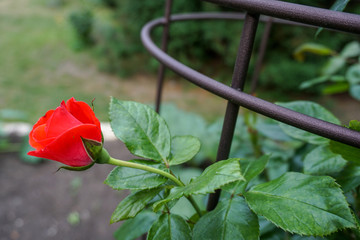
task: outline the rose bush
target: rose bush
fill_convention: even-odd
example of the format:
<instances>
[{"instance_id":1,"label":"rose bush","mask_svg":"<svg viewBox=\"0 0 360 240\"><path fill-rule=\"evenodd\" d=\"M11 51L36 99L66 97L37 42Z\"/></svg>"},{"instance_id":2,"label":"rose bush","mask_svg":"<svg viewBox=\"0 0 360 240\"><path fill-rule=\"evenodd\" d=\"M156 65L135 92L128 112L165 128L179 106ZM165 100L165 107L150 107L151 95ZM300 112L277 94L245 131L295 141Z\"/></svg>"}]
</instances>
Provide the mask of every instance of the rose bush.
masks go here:
<instances>
[{"instance_id":1,"label":"rose bush","mask_svg":"<svg viewBox=\"0 0 360 240\"><path fill-rule=\"evenodd\" d=\"M69 166L76 167L88 166L94 162L85 150L82 138L91 140L102 143L102 136L100 123L90 106L86 103L81 101L76 101L73 97L66 102L64 101L54 110L49 110L44 116L39 119L33 127L29 135L29 144L37 150L28 153L29 155L57 161Z\"/></svg>"},{"instance_id":2,"label":"rose bush","mask_svg":"<svg viewBox=\"0 0 360 240\"><path fill-rule=\"evenodd\" d=\"M298 235L326 237L321 239L360 239L358 219L360 209L358 195L360 183L359 176L359 149L334 142L301 130L291 128L281 123L275 126L272 122L264 127L274 135L284 134L288 142L288 135L298 140L293 140L277 150L275 143L280 143L279 136L275 137L270 146L267 138L259 137L258 142L252 141L254 154L240 158L230 158L211 164L201 173L180 165L192 160L202 147L198 138L188 135L173 136L165 120L149 106L131 101L123 101L113 98L110 103L109 116L111 127L116 137L122 141L135 158L128 161L111 157L103 146L103 141L99 122L89 105L73 98L63 103L56 109L48 111L35 125L30 134L30 143L37 149L28 154L55 160L70 166L60 167L67 170L84 171L97 163L116 166L107 177L104 183L115 190L130 190L130 194L120 202L111 216L110 223L115 223L126 220L114 234L116 239L135 239L147 232L147 240L165 240L169 239L186 240L218 239L227 240L237 239L250 240L269 239L274 236L278 239L310 239ZM289 103L277 103L282 106L320 119L339 124L339 120L329 112L318 104L302 101L296 101ZM221 189L221 200L214 209L207 209L204 203L209 194ZM304 172L287 171L290 167L278 174L273 170L283 164L291 165ZM350 121L349 129L360 132L360 121ZM304 146L311 146L302 154L293 149L304 149ZM302 166L295 159L303 157ZM290 157L287 153L289 150L295 152ZM336 173L334 178L326 173ZM278 158L285 155L286 161ZM261 146L258 151L255 144ZM247 125L250 130L250 120ZM247 133L254 134L255 130ZM256 154L263 155L255 158ZM188 201L183 202L184 196Z\"/></svg>"}]
</instances>

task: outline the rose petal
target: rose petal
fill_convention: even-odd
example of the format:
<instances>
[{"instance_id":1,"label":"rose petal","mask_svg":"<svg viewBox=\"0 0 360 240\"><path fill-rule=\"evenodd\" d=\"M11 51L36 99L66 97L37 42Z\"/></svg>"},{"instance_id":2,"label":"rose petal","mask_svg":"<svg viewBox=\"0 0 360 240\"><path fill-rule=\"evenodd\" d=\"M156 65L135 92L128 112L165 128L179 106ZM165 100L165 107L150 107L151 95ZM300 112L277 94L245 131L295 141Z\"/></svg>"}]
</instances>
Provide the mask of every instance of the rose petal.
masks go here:
<instances>
[{"instance_id":1,"label":"rose petal","mask_svg":"<svg viewBox=\"0 0 360 240\"><path fill-rule=\"evenodd\" d=\"M54 111L55 110L49 110L43 117L39 118L39 119L34 125L30 133L29 134L29 142L30 146L31 146L37 149L38 148L42 146L38 144L36 140L33 139L33 132L41 125L45 124L51 117Z\"/></svg>"},{"instance_id":2,"label":"rose petal","mask_svg":"<svg viewBox=\"0 0 360 240\"><path fill-rule=\"evenodd\" d=\"M65 106L65 102L63 101L60 106L56 109L47 123L46 133L48 138L55 137L56 137L62 134L70 129L75 127L82 124L82 123L69 113Z\"/></svg>"},{"instance_id":3,"label":"rose petal","mask_svg":"<svg viewBox=\"0 0 360 240\"><path fill-rule=\"evenodd\" d=\"M100 130L100 121L96 118L95 114L91 108L87 103L80 101L76 101L73 97L66 102L66 107L71 114L76 118L83 123L94 124L98 126Z\"/></svg>"},{"instance_id":4,"label":"rose petal","mask_svg":"<svg viewBox=\"0 0 360 240\"><path fill-rule=\"evenodd\" d=\"M67 165L75 167L82 166L86 166L92 163L91 159L86 152L82 142L81 137L101 142L102 138L101 133L96 125L84 124L73 128L67 131L58 137L50 144L43 149L39 151L33 151L28 153L29 155L48 159L57 161Z\"/></svg>"},{"instance_id":5,"label":"rose petal","mask_svg":"<svg viewBox=\"0 0 360 240\"><path fill-rule=\"evenodd\" d=\"M46 123L51 117L55 110L51 109L52 110L47 111L45 115L43 117L39 118L39 120L34 124L33 129L37 128L37 127Z\"/></svg>"},{"instance_id":6,"label":"rose petal","mask_svg":"<svg viewBox=\"0 0 360 240\"><path fill-rule=\"evenodd\" d=\"M36 149L37 150L39 150L43 148L52 142L55 138L47 138L45 130L46 128L46 124L43 124L34 129L33 130L30 134L29 141L30 145Z\"/></svg>"}]
</instances>

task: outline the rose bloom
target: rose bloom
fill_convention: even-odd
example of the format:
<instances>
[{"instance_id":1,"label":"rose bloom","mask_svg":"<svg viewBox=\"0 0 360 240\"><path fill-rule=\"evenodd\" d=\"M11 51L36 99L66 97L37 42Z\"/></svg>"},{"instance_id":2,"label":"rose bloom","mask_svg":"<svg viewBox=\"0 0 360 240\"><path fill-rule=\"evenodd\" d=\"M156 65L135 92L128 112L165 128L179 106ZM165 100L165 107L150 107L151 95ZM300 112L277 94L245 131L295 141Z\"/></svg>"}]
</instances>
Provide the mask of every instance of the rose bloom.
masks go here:
<instances>
[{"instance_id":1,"label":"rose bloom","mask_svg":"<svg viewBox=\"0 0 360 240\"><path fill-rule=\"evenodd\" d=\"M76 101L73 97L66 102L62 101L61 105L54 110L50 110L42 117L41 117L33 127L29 135L29 144L37 150L27 153L32 156L54 160L73 167L87 166L93 162L87 153L85 149L81 138L93 140L100 142L102 141L102 137L100 123L90 106L86 103L81 101Z\"/></svg>"}]
</instances>

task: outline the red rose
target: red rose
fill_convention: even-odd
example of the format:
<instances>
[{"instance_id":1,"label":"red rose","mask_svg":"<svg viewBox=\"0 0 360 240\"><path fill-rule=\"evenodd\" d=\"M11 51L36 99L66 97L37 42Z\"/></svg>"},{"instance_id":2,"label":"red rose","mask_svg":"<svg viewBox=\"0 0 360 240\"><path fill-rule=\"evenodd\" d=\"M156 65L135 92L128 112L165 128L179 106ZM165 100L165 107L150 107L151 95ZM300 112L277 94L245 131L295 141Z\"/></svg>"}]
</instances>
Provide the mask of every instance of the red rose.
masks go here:
<instances>
[{"instance_id":1,"label":"red rose","mask_svg":"<svg viewBox=\"0 0 360 240\"><path fill-rule=\"evenodd\" d=\"M44 116L40 118L34 126L29 135L29 144L37 150L28 153L29 155L48 159L54 160L73 167L87 166L93 162L87 153L85 149L81 138L93 140L100 142L102 141L102 137L100 123L90 106L84 102L78 101L71 97L65 104L64 100L59 107L54 110L49 110Z\"/></svg>"}]
</instances>

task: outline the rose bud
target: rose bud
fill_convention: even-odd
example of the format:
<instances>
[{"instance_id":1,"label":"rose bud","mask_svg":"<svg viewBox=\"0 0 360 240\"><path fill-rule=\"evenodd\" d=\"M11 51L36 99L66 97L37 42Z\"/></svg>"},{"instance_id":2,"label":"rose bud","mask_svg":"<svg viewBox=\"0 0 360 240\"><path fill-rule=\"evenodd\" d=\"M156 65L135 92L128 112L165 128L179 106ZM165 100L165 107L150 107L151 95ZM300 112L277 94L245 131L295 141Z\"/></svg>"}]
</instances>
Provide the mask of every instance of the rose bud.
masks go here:
<instances>
[{"instance_id":1,"label":"rose bud","mask_svg":"<svg viewBox=\"0 0 360 240\"><path fill-rule=\"evenodd\" d=\"M97 157L93 154L101 154L103 139L100 124L93 111L89 105L81 101L76 101L73 97L65 103L63 100L59 107L54 110L50 110L42 117L41 117L33 127L29 135L29 144L37 150L31 151L27 154L33 156L57 161L72 167L83 167L93 165ZM92 155L85 148L85 141L90 142L97 146L95 150L91 151Z\"/></svg>"}]
</instances>

